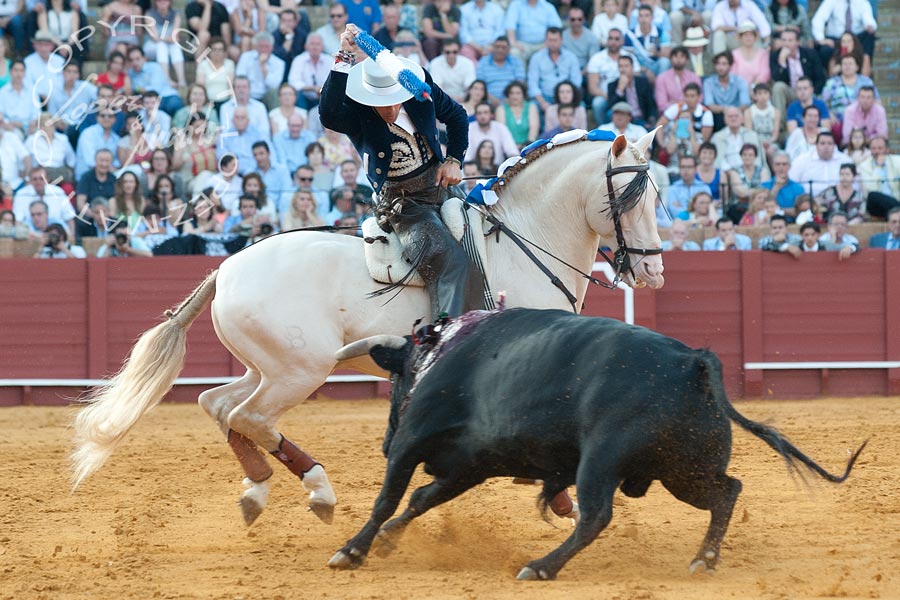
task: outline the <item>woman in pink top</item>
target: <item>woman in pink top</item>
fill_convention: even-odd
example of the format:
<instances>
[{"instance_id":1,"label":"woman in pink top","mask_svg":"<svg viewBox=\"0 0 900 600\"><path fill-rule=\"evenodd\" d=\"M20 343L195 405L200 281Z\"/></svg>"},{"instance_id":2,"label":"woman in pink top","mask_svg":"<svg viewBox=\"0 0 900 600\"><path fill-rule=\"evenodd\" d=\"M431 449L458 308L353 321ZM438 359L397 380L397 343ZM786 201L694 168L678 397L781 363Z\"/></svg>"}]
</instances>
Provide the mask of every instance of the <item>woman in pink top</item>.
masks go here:
<instances>
[{"instance_id":1,"label":"woman in pink top","mask_svg":"<svg viewBox=\"0 0 900 600\"><path fill-rule=\"evenodd\" d=\"M772 80L769 64L769 52L758 46L759 36L756 25L749 21L743 21L738 28L737 33L740 46L731 52L734 59L731 72L746 81L751 90L756 83L768 83Z\"/></svg>"}]
</instances>

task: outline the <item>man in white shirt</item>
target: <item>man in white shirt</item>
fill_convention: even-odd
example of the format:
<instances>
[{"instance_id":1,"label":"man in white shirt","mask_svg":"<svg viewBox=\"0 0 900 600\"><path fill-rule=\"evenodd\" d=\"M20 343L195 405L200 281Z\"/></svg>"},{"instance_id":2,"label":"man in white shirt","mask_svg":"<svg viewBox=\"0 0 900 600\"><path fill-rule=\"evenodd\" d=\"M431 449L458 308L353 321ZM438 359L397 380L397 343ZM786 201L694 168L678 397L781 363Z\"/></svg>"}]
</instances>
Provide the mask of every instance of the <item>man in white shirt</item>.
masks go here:
<instances>
[{"instance_id":1,"label":"man in white shirt","mask_svg":"<svg viewBox=\"0 0 900 600\"><path fill-rule=\"evenodd\" d=\"M15 132L0 130L0 175L2 175L2 183L5 196L11 196L13 191L22 185L23 177L30 169L32 165L32 159L26 147Z\"/></svg>"},{"instance_id":2,"label":"man in white shirt","mask_svg":"<svg viewBox=\"0 0 900 600\"><path fill-rule=\"evenodd\" d=\"M476 66L469 58L460 55L460 45L454 38L443 41L441 55L434 58L428 68L435 83L455 100L460 103L465 100L468 88L476 78Z\"/></svg>"},{"instance_id":3,"label":"man in white shirt","mask_svg":"<svg viewBox=\"0 0 900 600\"><path fill-rule=\"evenodd\" d=\"M24 59L26 70L26 86L35 90L36 96L48 97L52 91L60 88L63 84L63 77L62 72L66 62L60 55L54 54L55 44L52 34L45 30L40 30L35 35L32 41L35 51Z\"/></svg>"},{"instance_id":4,"label":"man in white shirt","mask_svg":"<svg viewBox=\"0 0 900 600\"><path fill-rule=\"evenodd\" d=\"M499 37L505 34L504 22L505 14L501 6L492 1L486 0L471 0L460 7L461 16L460 20L459 37L462 44L461 53L474 61L491 53L493 42Z\"/></svg>"},{"instance_id":5,"label":"man in white shirt","mask_svg":"<svg viewBox=\"0 0 900 600\"><path fill-rule=\"evenodd\" d=\"M464 161L474 160L479 144L485 140L489 140L493 143L495 151L495 159L499 165L509 157L519 154L519 150L509 130L506 125L494 120L494 110L488 102L483 102L477 105L475 112L475 121L469 124L468 137L468 146L465 156Z\"/></svg>"},{"instance_id":6,"label":"man in white shirt","mask_svg":"<svg viewBox=\"0 0 900 600\"><path fill-rule=\"evenodd\" d=\"M612 108L612 121L602 125L598 129L611 131L617 135L624 135L629 142L635 142L647 133L647 129L639 125L632 123L632 116L633 108L626 102L617 102Z\"/></svg>"},{"instance_id":7,"label":"man in white shirt","mask_svg":"<svg viewBox=\"0 0 900 600\"><path fill-rule=\"evenodd\" d=\"M29 208L33 202L40 200L46 204L49 221L64 224L71 239L74 239L74 221L76 214L68 195L58 186L48 183L46 171L43 167L39 166L31 169L29 173L29 185L22 188L14 195L13 211L17 220L31 224Z\"/></svg>"},{"instance_id":8,"label":"man in white shirt","mask_svg":"<svg viewBox=\"0 0 900 600\"><path fill-rule=\"evenodd\" d=\"M606 122L608 84L619 78L619 69L618 60L621 55L630 53L622 50L625 41L624 32L614 27L607 33L607 48L592 56L587 65L586 69L588 81L588 91L593 96L592 108L596 122L602 123Z\"/></svg>"},{"instance_id":9,"label":"man in white shirt","mask_svg":"<svg viewBox=\"0 0 900 600\"><path fill-rule=\"evenodd\" d=\"M712 135L711 142L717 147L717 166L724 170L741 168L742 164L740 153L742 147L746 144L753 144L757 149L757 164L761 166L765 157L758 134L754 131L744 127L744 118L740 108L728 106L724 111L726 127Z\"/></svg>"},{"instance_id":10,"label":"man in white shirt","mask_svg":"<svg viewBox=\"0 0 900 600\"><path fill-rule=\"evenodd\" d=\"M271 136L271 130L268 115L268 111L263 103L251 97L251 87L249 79L243 76L236 76L233 83L234 97L220 107L220 120L222 132L233 130L233 117L235 109L239 106L246 109L250 123L255 129L267 137Z\"/></svg>"},{"instance_id":11,"label":"man in white shirt","mask_svg":"<svg viewBox=\"0 0 900 600\"><path fill-rule=\"evenodd\" d=\"M61 86L55 88L49 98L46 109L52 115L55 127L60 131L64 132L71 126L79 125L91 108L98 95L98 88L90 83L81 79L81 69L78 64L71 62L64 67L62 75L63 79Z\"/></svg>"},{"instance_id":12,"label":"man in white shirt","mask_svg":"<svg viewBox=\"0 0 900 600\"><path fill-rule=\"evenodd\" d=\"M68 138L65 134L56 131L52 117L49 113L41 113L39 129L25 140L25 147L31 158L33 164L39 164L51 171L48 175L49 180L54 180L58 175L70 180L74 177L75 153Z\"/></svg>"},{"instance_id":13,"label":"man in white shirt","mask_svg":"<svg viewBox=\"0 0 900 600\"><path fill-rule=\"evenodd\" d=\"M264 31L256 34L253 39L255 49L243 53L236 64L235 75L247 77L249 81L251 97L262 102L270 109L278 107L277 92L279 87L284 79L285 65L284 61L273 53L274 45L274 39L271 33Z\"/></svg>"},{"instance_id":14,"label":"man in white shirt","mask_svg":"<svg viewBox=\"0 0 900 600\"><path fill-rule=\"evenodd\" d=\"M718 251L737 250L741 251L752 250L752 240L747 236L742 234L736 233L734 224L728 217L721 217L716 223L717 236L704 240L702 246L703 251Z\"/></svg>"},{"instance_id":15,"label":"man in white shirt","mask_svg":"<svg viewBox=\"0 0 900 600\"><path fill-rule=\"evenodd\" d=\"M227 209L230 214L237 214L239 210L239 199L242 193L242 185L243 179L238 173L239 164L236 158L233 154L228 154L223 156L219 162L219 171L209 179L208 185L214 188L215 192L220 198L223 206Z\"/></svg>"},{"instance_id":16,"label":"man in white shirt","mask_svg":"<svg viewBox=\"0 0 900 600\"><path fill-rule=\"evenodd\" d=\"M329 4L328 18L328 22L313 32L320 36L324 45L324 52L329 55L336 53L340 48L340 36L344 31L348 21L348 13L345 5L340 2L333 2Z\"/></svg>"},{"instance_id":17,"label":"man in white shirt","mask_svg":"<svg viewBox=\"0 0 900 600\"><path fill-rule=\"evenodd\" d=\"M323 53L324 47L322 37L316 33L312 33L307 38L305 44L305 51L292 60L287 82L298 91L298 106L308 110L318 105L320 96L320 90L330 71L333 63L333 58Z\"/></svg>"},{"instance_id":18,"label":"man in white shirt","mask_svg":"<svg viewBox=\"0 0 900 600\"><path fill-rule=\"evenodd\" d=\"M798 157L794 162L789 172L789 178L799 183L809 190L810 194L815 197L825 189L838 183L840 167L843 164L853 162L847 155L837 150L834 135L829 131L823 131L818 134L815 152L809 152Z\"/></svg>"},{"instance_id":19,"label":"man in white shirt","mask_svg":"<svg viewBox=\"0 0 900 600\"><path fill-rule=\"evenodd\" d=\"M823 65L828 65L831 56L838 45L840 36L845 32L849 31L858 37L863 48L864 53L871 58L873 54L877 24L869 0L823 0L811 20L811 31L821 58Z\"/></svg>"}]
</instances>

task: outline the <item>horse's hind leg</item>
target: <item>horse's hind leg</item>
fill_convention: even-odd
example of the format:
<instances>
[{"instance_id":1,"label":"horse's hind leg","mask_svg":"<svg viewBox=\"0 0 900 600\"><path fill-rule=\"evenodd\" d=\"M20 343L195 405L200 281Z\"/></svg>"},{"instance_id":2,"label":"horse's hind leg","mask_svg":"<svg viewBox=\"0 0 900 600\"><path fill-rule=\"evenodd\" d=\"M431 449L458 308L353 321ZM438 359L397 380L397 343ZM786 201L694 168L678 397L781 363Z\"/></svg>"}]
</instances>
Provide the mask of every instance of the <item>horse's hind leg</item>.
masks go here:
<instances>
[{"instance_id":1,"label":"horse's hind leg","mask_svg":"<svg viewBox=\"0 0 900 600\"><path fill-rule=\"evenodd\" d=\"M216 423L226 436L228 442L243 469L245 476L244 482L247 487L239 502L245 523L249 526L257 519L267 504L269 488L267 481L273 472L265 457L251 439L231 429L228 424L228 416L235 407L250 397L259 384L261 379L258 373L249 369L244 376L234 382L205 391L199 396L199 404Z\"/></svg>"},{"instance_id":2,"label":"horse's hind leg","mask_svg":"<svg viewBox=\"0 0 900 600\"><path fill-rule=\"evenodd\" d=\"M711 511L711 520L706 536L695 558L690 565L691 574L701 567L708 572L713 572L719 559L720 547L730 521L737 498L743 486L740 481L722 472L702 478L662 480L663 485L677 498L697 508Z\"/></svg>"},{"instance_id":3,"label":"horse's hind leg","mask_svg":"<svg viewBox=\"0 0 900 600\"><path fill-rule=\"evenodd\" d=\"M231 429L250 439L274 456L292 473L300 478L302 486L310 492L309 509L323 521L331 524L336 498L323 466L277 430L274 424L281 415L307 398L313 390L304 390L286 383L273 383L264 377L259 385L249 398L235 407L228 415L227 422Z\"/></svg>"}]
</instances>

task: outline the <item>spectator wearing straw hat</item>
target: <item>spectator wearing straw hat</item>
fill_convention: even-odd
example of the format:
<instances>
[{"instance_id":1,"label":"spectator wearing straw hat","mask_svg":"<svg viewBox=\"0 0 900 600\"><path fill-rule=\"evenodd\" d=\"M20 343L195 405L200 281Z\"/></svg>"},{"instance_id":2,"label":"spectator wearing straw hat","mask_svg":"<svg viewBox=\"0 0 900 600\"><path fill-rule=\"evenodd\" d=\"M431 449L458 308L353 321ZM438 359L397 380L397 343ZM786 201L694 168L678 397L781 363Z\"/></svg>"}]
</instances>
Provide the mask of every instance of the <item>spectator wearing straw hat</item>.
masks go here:
<instances>
[{"instance_id":1,"label":"spectator wearing straw hat","mask_svg":"<svg viewBox=\"0 0 900 600\"><path fill-rule=\"evenodd\" d=\"M720 0L715 6L712 13L710 24L712 35L711 48L713 55L738 47L737 31L743 21L751 21L756 25L760 36L763 40L767 40L771 34L771 26L766 16L753 0Z\"/></svg>"},{"instance_id":2,"label":"spectator wearing straw hat","mask_svg":"<svg viewBox=\"0 0 900 600\"><path fill-rule=\"evenodd\" d=\"M51 91L61 88L63 84L62 72L66 63L65 59L53 52L56 47L54 36L48 30L38 30L32 40L34 51L23 60L26 68L26 87L34 89L36 96L48 97Z\"/></svg>"},{"instance_id":3,"label":"spectator wearing straw hat","mask_svg":"<svg viewBox=\"0 0 900 600\"><path fill-rule=\"evenodd\" d=\"M711 56L706 47L710 43L702 27L692 27L687 30L682 46L688 50L688 68L700 78L713 74L714 70L712 65Z\"/></svg>"}]
</instances>

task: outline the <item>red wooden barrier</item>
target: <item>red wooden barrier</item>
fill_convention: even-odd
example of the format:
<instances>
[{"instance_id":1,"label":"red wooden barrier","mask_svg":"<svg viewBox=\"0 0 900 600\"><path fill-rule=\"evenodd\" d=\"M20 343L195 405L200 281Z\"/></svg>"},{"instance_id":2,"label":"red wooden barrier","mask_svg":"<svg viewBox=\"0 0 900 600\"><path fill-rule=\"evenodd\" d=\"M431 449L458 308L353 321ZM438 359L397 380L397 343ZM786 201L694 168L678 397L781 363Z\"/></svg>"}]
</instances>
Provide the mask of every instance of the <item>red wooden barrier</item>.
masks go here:
<instances>
[{"instance_id":1,"label":"red wooden barrier","mask_svg":"<svg viewBox=\"0 0 900 600\"><path fill-rule=\"evenodd\" d=\"M757 252L729 253L666 253L666 285L661 291L635 290L634 299L635 322L677 338L694 347L709 347L722 358L727 389L732 396L794 397L819 395L900 394L900 369L864 369L744 370L744 364L789 361L900 361L900 253L868 249L840 263L835 253L805 255L797 261L789 256ZM98 379L116 371L138 335L161 320L163 310L180 302L220 260L200 257L160 257L151 259L89 260L1 260L0 270L0 379ZM241 375L243 368L217 341L208 312L200 316L190 330L188 355L182 377L217 377ZM63 403L80 392L77 386L26 388L20 385L0 387L0 405ZM585 314L623 319L624 292L591 287L586 300ZM370 395L385 389L374 384L331 384L322 390L329 396ZM183 386L173 391L172 399L193 401L203 387Z\"/></svg>"}]
</instances>

